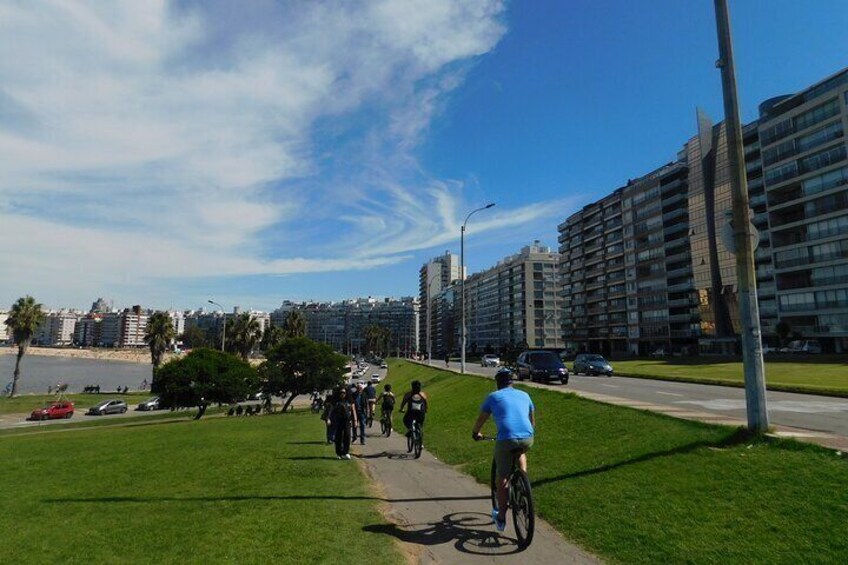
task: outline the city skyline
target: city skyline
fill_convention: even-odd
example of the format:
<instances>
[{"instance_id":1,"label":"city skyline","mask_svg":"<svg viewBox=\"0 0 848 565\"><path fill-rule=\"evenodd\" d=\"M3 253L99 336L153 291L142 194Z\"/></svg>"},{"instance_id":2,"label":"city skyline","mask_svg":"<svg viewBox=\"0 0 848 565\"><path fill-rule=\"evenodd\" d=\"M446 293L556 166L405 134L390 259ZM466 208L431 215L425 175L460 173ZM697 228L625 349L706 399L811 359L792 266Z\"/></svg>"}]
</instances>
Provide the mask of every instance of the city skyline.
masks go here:
<instances>
[{"instance_id":1,"label":"city skyline","mask_svg":"<svg viewBox=\"0 0 848 565\"><path fill-rule=\"evenodd\" d=\"M657 2L650 11L620 3L450 3L427 2L410 11L399 4L371 4L353 17L341 10L265 4L235 14L220 3L162 2L127 5L108 14L72 3L6 8L0 43L13 56L0 63L0 169L0 304L6 306L25 293L50 306L84 306L96 294L151 308L197 308L209 299L269 311L283 300L337 300L357 296L415 296L418 266L446 250L458 252L459 225L466 211L491 200L498 206L474 218L466 244L468 273L482 270L535 238L554 247L558 223L618 184L674 157L669 150L695 133L694 106L703 106L717 121L722 115L712 3ZM760 100L800 89L844 67L844 42L838 23L848 20L848 7L831 4L823 11L786 2L732 4L743 119L754 119Z\"/></svg>"}]
</instances>

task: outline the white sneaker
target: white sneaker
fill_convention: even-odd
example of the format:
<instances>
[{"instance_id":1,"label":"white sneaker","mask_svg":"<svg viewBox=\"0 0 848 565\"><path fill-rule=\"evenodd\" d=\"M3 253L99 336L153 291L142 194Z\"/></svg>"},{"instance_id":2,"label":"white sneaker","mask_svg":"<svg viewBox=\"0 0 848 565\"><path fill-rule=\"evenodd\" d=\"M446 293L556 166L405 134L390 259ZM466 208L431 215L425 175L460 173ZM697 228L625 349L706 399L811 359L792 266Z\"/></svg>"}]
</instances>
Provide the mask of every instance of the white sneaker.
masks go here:
<instances>
[{"instance_id":1,"label":"white sneaker","mask_svg":"<svg viewBox=\"0 0 848 565\"><path fill-rule=\"evenodd\" d=\"M349 460L351 459L351 455L349 454L345 454L344 459Z\"/></svg>"}]
</instances>

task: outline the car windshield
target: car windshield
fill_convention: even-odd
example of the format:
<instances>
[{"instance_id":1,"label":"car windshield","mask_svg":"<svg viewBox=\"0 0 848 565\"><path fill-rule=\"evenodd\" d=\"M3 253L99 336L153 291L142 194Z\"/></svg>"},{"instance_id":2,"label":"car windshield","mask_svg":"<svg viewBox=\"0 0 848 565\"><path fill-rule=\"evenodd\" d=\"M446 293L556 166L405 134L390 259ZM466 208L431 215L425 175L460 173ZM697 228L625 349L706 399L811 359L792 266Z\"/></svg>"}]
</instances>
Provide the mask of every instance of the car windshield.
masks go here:
<instances>
[{"instance_id":1,"label":"car windshield","mask_svg":"<svg viewBox=\"0 0 848 565\"><path fill-rule=\"evenodd\" d=\"M595 362L606 362L605 358L600 355L587 355L586 357L586 361Z\"/></svg>"},{"instance_id":2,"label":"car windshield","mask_svg":"<svg viewBox=\"0 0 848 565\"><path fill-rule=\"evenodd\" d=\"M530 362L534 367L543 368L559 368L563 366L562 362L559 357L549 352L539 352L530 354Z\"/></svg>"}]
</instances>

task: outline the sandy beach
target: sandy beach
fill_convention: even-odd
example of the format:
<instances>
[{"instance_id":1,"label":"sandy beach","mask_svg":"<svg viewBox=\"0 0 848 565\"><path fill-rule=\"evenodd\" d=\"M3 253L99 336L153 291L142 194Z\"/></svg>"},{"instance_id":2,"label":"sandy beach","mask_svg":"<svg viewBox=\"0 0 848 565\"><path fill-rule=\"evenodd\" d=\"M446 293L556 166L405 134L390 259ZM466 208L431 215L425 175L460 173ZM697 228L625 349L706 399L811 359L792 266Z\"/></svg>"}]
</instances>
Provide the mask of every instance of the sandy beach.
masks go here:
<instances>
[{"instance_id":1,"label":"sandy beach","mask_svg":"<svg viewBox=\"0 0 848 565\"><path fill-rule=\"evenodd\" d=\"M150 364L151 358L149 350L145 348L129 349L102 349L72 348L57 348L32 346L27 350L27 355L87 359L128 362ZM0 347L0 354L15 355L17 351L17 347ZM166 353L165 358L166 362L176 354Z\"/></svg>"}]
</instances>

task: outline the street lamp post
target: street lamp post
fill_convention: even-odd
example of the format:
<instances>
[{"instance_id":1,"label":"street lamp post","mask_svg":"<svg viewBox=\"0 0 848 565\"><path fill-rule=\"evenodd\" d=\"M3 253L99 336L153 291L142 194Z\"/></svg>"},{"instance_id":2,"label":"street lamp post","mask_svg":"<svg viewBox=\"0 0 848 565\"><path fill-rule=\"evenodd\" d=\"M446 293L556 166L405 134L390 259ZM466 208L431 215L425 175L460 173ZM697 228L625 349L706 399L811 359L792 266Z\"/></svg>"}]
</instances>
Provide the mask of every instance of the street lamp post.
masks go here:
<instances>
[{"instance_id":1,"label":"street lamp post","mask_svg":"<svg viewBox=\"0 0 848 565\"><path fill-rule=\"evenodd\" d=\"M741 322L741 334L748 427L751 432L765 433L769 427L759 311L756 288L756 280L749 213L749 205L741 125L739 114L735 72L727 0L715 0L715 5L719 50L717 66L721 71L726 125L728 164L733 204L734 238L736 250L736 270L739 292L739 306Z\"/></svg>"},{"instance_id":2,"label":"street lamp post","mask_svg":"<svg viewBox=\"0 0 848 565\"><path fill-rule=\"evenodd\" d=\"M490 203L485 206L472 210L466 217L461 228L461 271L460 275L461 279L461 309L462 307L461 318L461 374L465 374L466 362L467 331L466 322L465 270L464 253L464 237L467 223L471 216L477 212L494 207L496 203Z\"/></svg>"},{"instance_id":3,"label":"street lamp post","mask_svg":"<svg viewBox=\"0 0 848 565\"><path fill-rule=\"evenodd\" d=\"M211 304L217 306L221 309L222 313L223 321L222 337L221 350L223 353L225 350L225 346L226 324L226 314L224 310L223 306L211 300L207 301Z\"/></svg>"}]
</instances>

